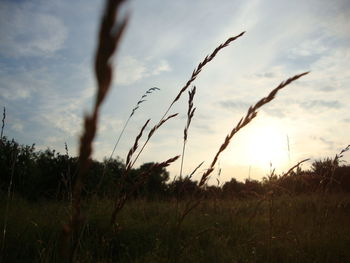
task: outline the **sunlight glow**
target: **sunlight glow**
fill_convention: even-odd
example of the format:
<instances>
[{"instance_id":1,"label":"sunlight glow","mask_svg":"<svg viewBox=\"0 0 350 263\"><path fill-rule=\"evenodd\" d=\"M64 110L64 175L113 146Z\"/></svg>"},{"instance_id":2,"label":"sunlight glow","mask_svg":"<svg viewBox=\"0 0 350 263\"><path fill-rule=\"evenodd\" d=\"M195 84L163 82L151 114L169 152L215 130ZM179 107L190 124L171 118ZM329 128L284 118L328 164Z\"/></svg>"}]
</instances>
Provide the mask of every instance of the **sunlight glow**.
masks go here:
<instances>
[{"instance_id":1,"label":"sunlight glow","mask_svg":"<svg viewBox=\"0 0 350 263\"><path fill-rule=\"evenodd\" d=\"M249 137L246 142L246 157L248 162L253 166L263 168L265 171L272 163L272 167L276 167L281 168L287 164L289 159L288 144L287 134L283 130L279 125L273 122L269 122L268 124L261 124L252 129Z\"/></svg>"}]
</instances>

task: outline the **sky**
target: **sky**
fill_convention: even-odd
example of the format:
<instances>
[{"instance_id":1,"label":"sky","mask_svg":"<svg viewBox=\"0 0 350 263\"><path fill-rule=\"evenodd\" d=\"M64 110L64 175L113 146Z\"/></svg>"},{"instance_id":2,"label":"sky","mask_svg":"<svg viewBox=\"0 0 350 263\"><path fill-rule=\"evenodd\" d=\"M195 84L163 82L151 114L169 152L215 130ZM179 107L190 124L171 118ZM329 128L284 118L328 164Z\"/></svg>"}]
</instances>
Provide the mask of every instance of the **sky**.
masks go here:
<instances>
[{"instance_id":1,"label":"sky","mask_svg":"<svg viewBox=\"0 0 350 263\"><path fill-rule=\"evenodd\" d=\"M202 172L206 169L225 138L250 106L266 95L282 81L307 70L312 72L283 89L272 102L264 106L253 121L234 136L229 146L221 156L209 183L215 183L217 178L222 183L233 178L240 180L247 178L260 179L275 169L279 175L304 158L312 158L303 168L308 168L312 161L334 156L350 143L350 22L350 2L346 0L299 0L291 1L269 0L224 0L218 1L200 0L189 1L133 0L124 5L120 15L130 14L129 22L114 61L115 78L111 90L103 105L92 157L99 160L110 155L124 124L136 103L149 88L156 87L160 89L147 97L130 121L114 155L124 159L145 121L150 118L150 127L156 124L198 64L220 44L230 37L246 31L243 36L221 51L203 70L193 84L197 89L194 99L195 114L190 127L184 160L184 175L191 173L200 162L205 161L193 178L198 181ZM98 28L104 1L90 0L0 0L0 107L6 107L5 136L16 139L20 144L35 144L38 150L55 149L63 154L65 141L71 155L76 155L84 114L91 111L96 87L93 70L93 64ZM146 162L160 162L182 153L183 132L186 122L188 96L185 92L170 113L179 113L178 117L168 121L155 134L136 163L136 167ZM180 160L168 167L172 178L179 175ZM350 153L344 155L343 161L350 161Z\"/></svg>"}]
</instances>

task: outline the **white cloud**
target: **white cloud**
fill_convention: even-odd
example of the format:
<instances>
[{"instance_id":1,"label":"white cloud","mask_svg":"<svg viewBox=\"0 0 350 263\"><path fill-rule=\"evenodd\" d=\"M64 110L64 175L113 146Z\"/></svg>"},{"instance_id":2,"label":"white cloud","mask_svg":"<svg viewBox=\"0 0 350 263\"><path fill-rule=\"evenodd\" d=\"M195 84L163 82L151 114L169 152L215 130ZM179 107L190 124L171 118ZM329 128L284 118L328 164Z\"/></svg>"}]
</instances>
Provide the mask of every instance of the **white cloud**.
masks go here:
<instances>
[{"instance_id":1,"label":"white cloud","mask_svg":"<svg viewBox=\"0 0 350 263\"><path fill-rule=\"evenodd\" d=\"M138 59L132 56L123 56L118 62L116 69L117 73L116 74L116 80L117 84L124 85L130 85L135 83L147 77L158 75L163 72L171 71L171 69L167 61L163 60L156 62L152 59L148 58L144 59Z\"/></svg>"},{"instance_id":2,"label":"white cloud","mask_svg":"<svg viewBox=\"0 0 350 263\"><path fill-rule=\"evenodd\" d=\"M292 58L298 57L301 56L305 56L320 55L330 49L324 45L324 41L320 39L309 39L301 43L289 51Z\"/></svg>"},{"instance_id":3,"label":"white cloud","mask_svg":"<svg viewBox=\"0 0 350 263\"><path fill-rule=\"evenodd\" d=\"M127 56L122 58L117 65L117 74L116 80L117 78L117 83L123 85L129 85L134 83L141 79L145 76L147 75L147 70L144 64L140 61L131 56Z\"/></svg>"},{"instance_id":4,"label":"white cloud","mask_svg":"<svg viewBox=\"0 0 350 263\"><path fill-rule=\"evenodd\" d=\"M45 90L49 85L49 81L48 83L47 78L46 69L36 69L32 71L19 70L18 72L14 72L10 73L0 69L0 88L1 92L0 95L3 99L11 101L16 100L20 100L27 99L40 90Z\"/></svg>"},{"instance_id":5,"label":"white cloud","mask_svg":"<svg viewBox=\"0 0 350 263\"><path fill-rule=\"evenodd\" d=\"M57 109L53 111L45 113L45 111L42 112L38 117L42 123L46 123L46 126L50 126L55 129L62 131L65 136L72 136L74 137L78 135L82 128L82 116L75 112L73 112L68 109L60 108L62 109Z\"/></svg>"},{"instance_id":6,"label":"white cloud","mask_svg":"<svg viewBox=\"0 0 350 263\"><path fill-rule=\"evenodd\" d=\"M163 60L161 61L160 61L159 65L154 69L153 70L151 74L152 75L158 75L163 72L166 72L171 71L171 68L167 61Z\"/></svg>"},{"instance_id":7,"label":"white cloud","mask_svg":"<svg viewBox=\"0 0 350 263\"><path fill-rule=\"evenodd\" d=\"M16 123L14 123L11 125L11 129L13 129L18 132L22 132L24 128L23 124L22 124L18 122Z\"/></svg>"},{"instance_id":8,"label":"white cloud","mask_svg":"<svg viewBox=\"0 0 350 263\"><path fill-rule=\"evenodd\" d=\"M0 2L0 34L1 38L0 45L0 54L9 57L34 56L51 55L62 48L67 36L68 30L60 19L53 15L37 11L31 8L24 3L19 5L7 2Z\"/></svg>"}]
</instances>

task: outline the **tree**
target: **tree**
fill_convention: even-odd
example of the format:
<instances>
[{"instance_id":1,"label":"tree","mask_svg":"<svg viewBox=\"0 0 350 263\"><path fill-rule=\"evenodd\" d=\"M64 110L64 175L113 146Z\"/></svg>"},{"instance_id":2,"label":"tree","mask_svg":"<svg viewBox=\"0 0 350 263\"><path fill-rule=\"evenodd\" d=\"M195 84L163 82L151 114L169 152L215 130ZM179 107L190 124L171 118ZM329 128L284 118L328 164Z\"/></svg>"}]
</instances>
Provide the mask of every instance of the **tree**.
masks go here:
<instances>
[{"instance_id":1,"label":"tree","mask_svg":"<svg viewBox=\"0 0 350 263\"><path fill-rule=\"evenodd\" d=\"M184 177L184 178L180 176L177 180L174 181L168 186L170 195L175 197L178 199L182 199L193 195L199 192L199 188L196 181L192 181L188 176Z\"/></svg>"},{"instance_id":2,"label":"tree","mask_svg":"<svg viewBox=\"0 0 350 263\"><path fill-rule=\"evenodd\" d=\"M168 181L169 177L169 173L165 168L159 167L153 167L155 163L151 162L150 163L146 163L140 166L136 173L136 177L142 176L146 176L145 182L144 184L140 186L139 193L145 196L149 199L154 199L161 196L164 196L166 192L167 188L166 182ZM143 180L143 178L134 178L137 180Z\"/></svg>"},{"instance_id":3,"label":"tree","mask_svg":"<svg viewBox=\"0 0 350 263\"><path fill-rule=\"evenodd\" d=\"M244 188L244 183L239 182L234 178L233 178L228 182L227 182L223 185L222 189L224 196L229 197L235 197L239 196L239 195Z\"/></svg>"}]
</instances>

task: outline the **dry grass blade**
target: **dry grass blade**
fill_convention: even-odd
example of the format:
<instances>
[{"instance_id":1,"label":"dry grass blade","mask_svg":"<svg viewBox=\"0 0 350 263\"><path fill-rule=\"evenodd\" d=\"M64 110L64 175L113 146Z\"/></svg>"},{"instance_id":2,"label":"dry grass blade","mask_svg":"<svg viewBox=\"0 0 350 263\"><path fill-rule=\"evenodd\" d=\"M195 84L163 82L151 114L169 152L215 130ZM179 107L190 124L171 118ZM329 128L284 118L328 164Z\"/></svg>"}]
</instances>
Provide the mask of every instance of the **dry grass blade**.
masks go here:
<instances>
[{"instance_id":1,"label":"dry grass blade","mask_svg":"<svg viewBox=\"0 0 350 263\"><path fill-rule=\"evenodd\" d=\"M155 87L148 89L142 96L140 100L139 100L134 108L133 108L131 113L129 117L130 119L134 114L137 109L138 109L140 104L146 101L145 99L148 95L149 94L150 94L155 91L160 90L159 88Z\"/></svg>"},{"instance_id":2,"label":"dry grass blade","mask_svg":"<svg viewBox=\"0 0 350 263\"><path fill-rule=\"evenodd\" d=\"M79 154L79 171L74 188L74 205L76 209L75 213L80 214L79 209L81 187L83 178L85 175L90 164L90 158L92 151L92 142L95 136L98 118L98 114L100 106L108 91L112 80L112 71L111 58L118 45L120 37L125 27L127 20L123 20L122 24L117 27L115 25L117 11L120 4L124 1L114 1L110 0L107 3L100 30L99 37L99 41L95 61L95 70L98 86L95 104L91 115L85 117L83 134L81 138Z\"/></svg>"},{"instance_id":3,"label":"dry grass blade","mask_svg":"<svg viewBox=\"0 0 350 263\"><path fill-rule=\"evenodd\" d=\"M3 257L5 248L5 244L7 231L7 227L9 211L12 187L13 183L14 171L18 153L17 146L16 147L11 154L11 159L12 164L11 167L11 175L9 183L7 192L7 196L6 207L4 212L4 216L3 231L0 254L0 263L3 262ZM0 142L0 146L3 146L3 131L5 123L6 113L6 111L5 106L3 112L2 126Z\"/></svg>"},{"instance_id":4,"label":"dry grass blade","mask_svg":"<svg viewBox=\"0 0 350 263\"><path fill-rule=\"evenodd\" d=\"M340 159L342 158L344 153L350 150L350 145L348 145L348 146L341 150L340 153L335 156L334 163L337 163L339 160Z\"/></svg>"},{"instance_id":5,"label":"dry grass blade","mask_svg":"<svg viewBox=\"0 0 350 263\"><path fill-rule=\"evenodd\" d=\"M6 113L6 109L4 106L3 111L2 126L1 130L1 134L0 139L4 138L3 137L3 133L5 125Z\"/></svg>"},{"instance_id":6,"label":"dry grass blade","mask_svg":"<svg viewBox=\"0 0 350 263\"><path fill-rule=\"evenodd\" d=\"M335 172L337 167L338 167L341 160L340 160L343 156L343 154L349 150L350 150L350 145L348 145L348 146L344 148L337 154L335 156L332 162L328 172L322 176L323 178L320 183L320 187L321 186L326 182L324 186L325 193L326 192L331 190L331 187L334 182L338 184L339 186L340 182L340 181L335 178Z\"/></svg>"},{"instance_id":7,"label":"dry grass blade","mask_svg":"<svg viewBox=\"0 0 350 263\"><path fill-rule=\"evenodd\" d=\"M145 99L147 96L155 91L160 90L159 88L155 87L148 89L141 97L141 98L137 103L136 105L132 110L120 133L115 144L112 152L109 158L111 160L116 149L121 139L130 120L135 113L138 108L139 110L140 104L141 104L146 101Z\"/></svg>"},{"instance_id":8,"label":"dry grass blade","mask_svg":"<svg viewBox=\"0 0 350 263\"><path fill-rule=\"evenodd\" d=\"M193 72L190 78L185 85L180 91L176 97L169 106L157 125L151 131L149 135L149 137L145 142L137 156L134 162L136 162L136 161L146 146L149 140L153 134L164 122L164 120L168 120L171 116L172 118L174 116L172 115L166 118L167 115L174 104L181 96L196 78L206 64L207 64L212 60L213 60L219 51L226 47L232 42L243 35L246 32L243 32L238 35L233 37L231 37L217 47L211 54L206 56L204 60L201 62Z\"/></svg>"},{"instance_id":9,"label":"dry grass blade","mask_svg":"<svg viewBox=\"0 0 350 263\"><path fill-rule=\"evenodd\" d=\"M300 161L289 169L286 173L282 174L277 180L277 177L275 175L275 169L273 169L270 175L270 176L267 177L267 181L268 185L271 190L268 193L264 198L266 199L267 196L269 196L273 195L275 189L277 189L281 190L281 191L289 194L290 195L293 193L285 187L284 187L278 184L281 182L281 181L287 179L294 169L299 167L301 164L310 160L310 158L308 158L301 161Z\"/></svg>"},{"instance_id":10,"label":"dry grass blade","mask_svg":"<svg viewBox=\"0 0 350 263\"><path fill-rule=\"evenodd\" d=\"M140 155L144 149L148 142L151 138L157 129L158 129L167 121L172 118L176 117L179 114L177 113L169 116L165 119L162 120L156 125L151 129L148 135L147 139L143 145L140 151L139 152L131 165L132 168L134 164L135 164Z\"/></svg>"},{"instance_id":11,"label":"dry grass blade","mask_svg":"<svg viewBox=\"0 0 350 263\"><path fill-rule=\"evenodd\" d=\"M206 182L209 176L212 172L220 154L226 149L230 142L233 136L241 129L249 123L253 119L256 117L258 109L269 102L274 99L279 90L280 90L292 82L309 73L310 72L304 72L304 73L296 75L280 83L275 89L270 92L268 96L261 99L255 105L250 107L245 117L241 118L237 125L232 130L226 137L224 142L219 149L214 158L210 166L207 171L203 174L199 183L199 187L202 187Z\"/></svg>"},{"instance_id":12,"label":"dry grass blade","mask_svg":"<svg viewBox=\"0 0 350 263\"><path fill-rule=\"evenodd\" d=\"M187 141L188 130L192 119L194 115L196 108L193 108L193 102L194 96L196 92L196 87L194 86L192 90L188 92L189 96L188 104L187 121L186 126L184 130L184 140Z\"/></svg>"},{"instance_id":13,"label":"dry grass blade","mask_svg":"<svg viewBox=\"0 0 350 263\"><path fill-rule=\"evenodd\" d=\"M197 77L200 72L202 71L203 67L213 59L217 54L220 50L228 46L229 44L237 39L242 36L246 32L243 32L238 35L233 37L231 37L217 47L211 54L206 56L205 58L197 67L193 72L190 78L185 85L180 91L173 101L169 107L168 111L163 115L165 116L175 102L180 98L182 94L191 84Z\"/></svg>"},{"instance_id":14,"label":"dry grass blade","mask_svg":"<svg viewBox=\"0 0 350 263\"><path fill-rule=\"evenodd\" d=\"M191 174L183 178L185 178L185 180L190 180L192 177L201 166L203 165L204 161L200 163L191 173ZM180 194L184 194L185 188L186 185L184 184L182 184L179 191ZM176 177L175 175L173 182L174 183L176 179ZM180 175L180 180L182 180L182 178Z\"/></svg>"},{"instance_id":15,"label":"dry grass blade","mask_svg":"<svg viewBox=\"0 0 350 263\"><path fill-rule=\"evenodd\" d=\"M96 132L98 120L99 110L102 103L109 90L112 79L112 68L111 59L118 46L119 41L127 23L127 18L123 19L120 24L116 24L118 10L123 1L124 0L109 0L106 3L98 38L98 45L95 60L95 73L97 81L97 92L95 102L92 113L86 116L84 122L84 130L80 140L79 159L79 168L73 191L73 213L69 225L64 226L64 232L66 237L64 242L68 243L68 235L72 230L73 234L73 242L70 251L69 262L74 261L74 256L78 243L79 233L82 219L80 206L81 192L84 179L91 162L92 145Z\"/></svg>"},{"instance_id":16,"label":"dry grass blade","mask_svg":"<svg viewBox=\"0 0 350 263\"><path fill-rule=\"evenodd\" d=\"M116 26L116 17L118 9L122 2L125 2L122 0L108 0L106 6L104 16L103 16L99 34L99 42L95 59L95 71L96 77L98 84L98 90L96 98L96 107L98 108L99 104L102 102L108 91L112 80L112 68L111 59L118 45L121 36L125 28L128 19L124 19L121 24Z\"/></svg>"},{"instance_id":17,"label":"dry grass blade","mask_svg":"<svg viewBox=\"0 0 350 263\"><path fill-rule=\"evenodd\" d=\"M180 156L179 154L178 156L176 156L165 161L161 163L157 163L153 166L153 170L155 168L164 168L168 166L172 163L176 161Z\"/></svg>"},{"instance_id":18,"label":"dry grass blade","mask_svg":"<svg viewBox=\"0 0 350 263\"><path fill-rule=\"evenodd\" d=\"M288 171L281 176L281 178L284 178L288 176L293 170L301 165L301 164L310 160L310 158L306 158L308 159L305 159L299 162L288 170Z\"/></svg>"},{"instance_id":19,"label":"dry grass blade","mask_svg":"<svg viewBox=\"0 0 350 263\"><path fill-rule=\"evenodd\" d=\"M112 151L109 157L109 161L111 161L117 147L127 127L130 120L142 103L146 101L145 99L147 96L155 91L160 90L160 89L156 87L153 87L149 89L141 96L141 99L137 102L135 107L132 110L121 131L119 135ZM105 164L103 170L102 175L97 186L95 190L95 193L97 193L102 183L103 178L105 177L106 169L107 169L106 166L108 164ZM128 164L128 160L126 163Z\"/></svg>"},{"instance_id":20,"label":"dry grass blade","mask_svg":"<svg viewBox=\"0 0 350 263\"><path fill-rule=\"evenodd\" d=\"M116 198L118 199L115 201L114 209L111 216L111 224L114 224L116 220L116 217L118 213L124 206L129 197L133 194L138 190L140 186L144 184L149 174L151 174L155 169L160 168L164 168L168 166L172 163L176 161L180 156L179 155L165 161L161 163L156 163L151 166L148 170L140 175L137 182L133 183L132 188L130 189L125 193L124 193ZM127 171L125 171L124 178L127 174Z\"/></svg>"},{"instance_id":21,"label":"dry grass blade","mask_svg":"<svg viewBox=\"0 0 350 263\"><path fill-rule=\"evenodd\" d=\"M204 163L204 161L200 163L191 173L188 177L190 180L192 177L196 172Z\"/></svg>"},{"instance_id":22,"label":"dry grass blade","mask_svg":"<svg viewBox=\"0 0 350 263\"><path fill-rule=\"evenodd\" d=\"M196 109L197 108L193 108L193 102L194 96L196 92L196 87L194 86L192 90L188 92L189 96L188 104L187 121L184 131L183 148L182 150L181 163L179 176L181 177L182 175L183 166L185 151L187 141L188 133L189 128Z\"/></svg>"},{"instance_id":23,"label":"dry grass blade","mask_svg":"<svg viewBox=\"0 0 350 263\"><path fill-rule=\"evenodd\" d=\"M169 116L165 119L164 119L161 121L151 129L148 135L148 139L149 139L153 136L154 132L158 129L167 121L172 118L176 117L179 114L177 113L175 114L173 114Z\"/></svg>"},{"instance_id":24,"label":"dry grass blade","mask_svg":"<svg viewBox=\"0 0 350 263\"><path fill-rule=\"evenodd\" d=\"M19 161L20 149L19 145L16 142L13 147L10 154L10 158L11 170L9 181L7 189L7 196L6 207L4 213L3 234L1 247L0 254L0 262L4 261L3 260L7 230L8 218L9 214L9 210L11 199L11 194L13 190L13 187L15 175L15 168L18 161ZM2 139L1 142L2 144Z\"/></svg>"},{"instance_id":25,"label":"dry grass blade","mask_svg":"<svg viewBox=\"0 0 350 263\"><path fill-rule=\"evenodd\" d=\"M139 134L138 134L136 138L133 146L129 151L128 156L127 154L126 165L126 170L130 170L131 169L130 164L131 166L131 158L134 152L137 150L138 146L138 142L139 140L142 136L143 132L147 126L150 121L150 119L149 118L141 129Z\"/></svg>"}]
</instances>

